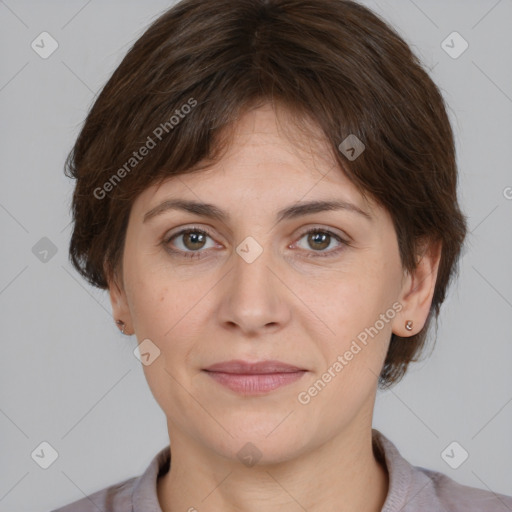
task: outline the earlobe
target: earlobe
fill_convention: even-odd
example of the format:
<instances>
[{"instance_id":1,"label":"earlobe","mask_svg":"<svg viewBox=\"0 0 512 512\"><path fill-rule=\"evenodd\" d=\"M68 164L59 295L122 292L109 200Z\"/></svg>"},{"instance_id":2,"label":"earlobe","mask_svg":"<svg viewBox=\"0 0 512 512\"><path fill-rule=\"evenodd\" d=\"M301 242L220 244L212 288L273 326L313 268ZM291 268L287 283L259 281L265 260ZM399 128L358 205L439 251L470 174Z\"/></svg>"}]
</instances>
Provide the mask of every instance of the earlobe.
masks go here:
<instances>
[{"instance_id":1,"label":"earlobe","mask_svg":"<svg viewBox=\"0 0 512 512\"><path fill-rule=\"evenodd\" d=\"M399 314L395 317L392 328L393 333L402 337L409 337L418 333L423 327L428 316L433 298L442 249L441 242L437 242L424 246L424 250L420 254L419 260L416 267L412 272L408 272L403 283L399 300L403 307Z\"/></svg>"}]
</instances>

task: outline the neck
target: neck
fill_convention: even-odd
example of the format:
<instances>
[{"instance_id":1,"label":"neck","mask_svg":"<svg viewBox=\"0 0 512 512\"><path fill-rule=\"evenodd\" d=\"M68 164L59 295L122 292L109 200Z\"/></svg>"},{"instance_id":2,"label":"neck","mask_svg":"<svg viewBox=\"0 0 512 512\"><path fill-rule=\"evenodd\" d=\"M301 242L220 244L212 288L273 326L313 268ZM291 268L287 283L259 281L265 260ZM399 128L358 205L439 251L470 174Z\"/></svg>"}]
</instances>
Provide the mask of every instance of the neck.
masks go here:
<instances>
[{"instance_id":1,"label":"neck","mask_svg":"<svg viewBox=\"0 0 512 512\"><path fill-rule=\"evenodd\" d=\"M365 429L355 429L343 432L311 451L305 451L298 457L279 463L246 467L236 459L227 459L212 452L206 452L183 433L173 430L171 469L158 480L158 497L163 512L174 512L178 510L224 511L229 512L240 511L295 512L301 508L310 512L338 511L342 504L344 512L380 512L387 496L389 481L387 470L373 455L371 424Z\"/></svg>"}]
</instances>

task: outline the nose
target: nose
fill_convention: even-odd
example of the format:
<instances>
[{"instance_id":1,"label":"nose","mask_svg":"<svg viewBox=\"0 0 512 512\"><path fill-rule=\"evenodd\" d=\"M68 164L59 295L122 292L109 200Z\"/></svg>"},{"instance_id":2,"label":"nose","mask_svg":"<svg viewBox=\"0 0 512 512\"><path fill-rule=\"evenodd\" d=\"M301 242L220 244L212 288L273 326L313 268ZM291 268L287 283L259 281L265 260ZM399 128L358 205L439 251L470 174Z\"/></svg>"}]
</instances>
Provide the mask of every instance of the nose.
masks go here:
<instances>
[{"instance_id":1,"label":"nose","mask_svg":"<svg viewBox=\"0 0 512 512\"><path fill-rule=\"evenodd\" d=\"M264 333L275 332L283 328L289 321L291 314L289 302L288 303L290 292L280 278L276 260L273 258L270 250L264 250L253 262L250 257L245 259L236 252L233 255L233 267L223 281L222 295L219 310L219 320L224 328L234 331L238 330L246 336L257 336Z\"/></svg>"}]
</instances>

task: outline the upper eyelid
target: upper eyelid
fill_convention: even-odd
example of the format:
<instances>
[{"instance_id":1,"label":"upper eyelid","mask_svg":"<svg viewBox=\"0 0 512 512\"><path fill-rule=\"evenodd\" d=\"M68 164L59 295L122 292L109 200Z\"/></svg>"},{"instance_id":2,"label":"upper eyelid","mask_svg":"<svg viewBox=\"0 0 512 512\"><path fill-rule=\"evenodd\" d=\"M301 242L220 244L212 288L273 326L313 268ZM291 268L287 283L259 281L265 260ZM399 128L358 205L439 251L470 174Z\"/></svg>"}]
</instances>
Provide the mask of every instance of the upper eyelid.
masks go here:
<instances>
[{"instance_id":1,"label":"upper eyelid","mask_svg":"<svg viewBox=\"0 0 512 512\"><path fill-rule=\"evenodd\" d=\"M209 228L191 226L189 227L184 227L173 233L164 235L163 240L169 241L176 237L180 236L190 231L195 232L195 231L199 232L203 232L207 235L211 237L213 239L214 237L212 232L211 232Z\"/></svg>"}]
</instances>

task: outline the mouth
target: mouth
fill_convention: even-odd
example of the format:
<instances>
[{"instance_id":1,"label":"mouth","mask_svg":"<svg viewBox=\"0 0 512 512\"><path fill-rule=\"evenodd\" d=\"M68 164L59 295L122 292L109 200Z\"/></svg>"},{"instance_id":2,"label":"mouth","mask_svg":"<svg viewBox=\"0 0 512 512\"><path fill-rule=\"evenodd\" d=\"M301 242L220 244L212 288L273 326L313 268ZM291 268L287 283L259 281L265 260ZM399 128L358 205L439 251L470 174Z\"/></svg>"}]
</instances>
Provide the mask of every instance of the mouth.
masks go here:
<instances>
[{"instance_id":1,"label":"mouth","mask_svg":"<svg viewBox=\"0 0 512 512\"><path fill-rule=\"evenodd\" d=\"M267 393L274 390L297 381L308 371L299 367L278 361L265 361L254 363L238 360L224 362L215 364L203 370L206 374L218 383L225 386L237 393L247 395L255 395Z\"/></svg>"},{"instance_id":2,"label":"mouth","mask_svg":"<svg viewBox=\"0 0 512 512\"><path fill-rule=\"evenodd\" d=\"M218 372L233 374L263 374L284 373L288 373L300 371L306 371L305 369L279 361L273 360L269 360L253 363L241 360L232 360L214 364L206 368L205 371Z\"/></svg>"}]
</instances>

